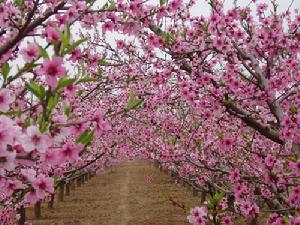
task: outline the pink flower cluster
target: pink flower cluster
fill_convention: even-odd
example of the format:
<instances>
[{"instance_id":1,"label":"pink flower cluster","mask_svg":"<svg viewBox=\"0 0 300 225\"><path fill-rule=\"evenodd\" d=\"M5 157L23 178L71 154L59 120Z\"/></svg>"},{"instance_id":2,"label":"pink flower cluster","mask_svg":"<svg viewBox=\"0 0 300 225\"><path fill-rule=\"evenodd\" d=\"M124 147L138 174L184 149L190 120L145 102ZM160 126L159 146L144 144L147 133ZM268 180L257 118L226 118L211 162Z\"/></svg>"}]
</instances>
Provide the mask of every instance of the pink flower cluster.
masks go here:
<instances>
[{"instance_id":1,"label":"pink flower cluster","mask_svg":"<svg viewBox=\"0 0 300 225\"><path fill-rule=\"evenodd\" d=\"M190 223L194 225L206 225L208 222L208 217L207 219L208 213L208 212L207 208L203 207L196 207L192 209L191 210L191 214L187 217L189 222Z\"/></svg>"}]
</instances>

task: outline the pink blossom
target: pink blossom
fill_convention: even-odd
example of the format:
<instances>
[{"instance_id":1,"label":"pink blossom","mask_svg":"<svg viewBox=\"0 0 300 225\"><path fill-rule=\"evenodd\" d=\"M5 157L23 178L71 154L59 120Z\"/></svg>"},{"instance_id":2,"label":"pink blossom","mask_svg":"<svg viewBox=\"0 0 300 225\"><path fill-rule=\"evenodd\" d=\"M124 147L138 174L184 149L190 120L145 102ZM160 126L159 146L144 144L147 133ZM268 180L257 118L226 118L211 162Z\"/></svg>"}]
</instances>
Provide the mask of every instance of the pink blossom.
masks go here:
<instances>
[{"instance_id":1,"label":"pink blossom","mask_svg":"<svg viewBox=\"0 0 300 225\"><path fill-rule=\"evenodd\" d=\"M108 31L113 31L114 27L115 29L115 24L111 22L107 22L103 24L102 29L102 30L104 33Z\"/></svg>"},{"instance_id":2,"label":"pink blossom","mask_svg":"<svg viewBox=\"0 0 300 225\"><path fill-rule=\"evenodd\" d=\"M5 116L1 115L0 118L0 149L6 149L7 145L13 145L14 141L14 136L15 128L11 120Z\"/></svg>"},{"instance_id":3,"label":"pink blossom","mask_svg":"<svg viewBox=\"0 0 300 225\"><path fill-rule=\"evenodd\" d=\"M291 205L292 205L299 210L300 208L300 186L296 186L298 187L294 187L290 194L288 199Z\"/></svg>"},{"instance_id":4,"label":"pink blossom","mask_svg":"<svg viewBox=\"0 0 300 225\"><path fill-rule=\"evenodd\" d=\"M244 201L246 202L242 202L241 206L240 210L241 208L241 213L247 218L251 218L255 217L255 215L259 213L259 207L254 203L250 203L252 202Z\"/></svg>"},{"instance_id":5,"label":"pink blossom","mask_svg":"<svg viewBox=\"0 0 300 225\"><path fill-rule=\"evenodd\" d=\"M268 220L267 224L270 225L284 225L284 221L282 217L281 217L276 213L272 213L274 214L271 214Z\"/></svg>"},{"instance_id":6,"label":"pink blossom","mask_svg":"<svg viewBox=\"0 0 300 225\"><path fill-rule=\"evenodd\" d=\"M23 57L25 61L29 63L35 60L39 57L40 53L39 52L39 48L35 45L37 44L32 43L28 45L27 48L21 50L20 52Z\"/></svg>"},{"instance_id":7,"label":"pink blossom","mask_svg":"<svg viewBox=\"0 0 300 225\"><path fill-rule=\"evenodd\" d=\"M72 84L70 85L68 85L64 90L65 95L69 98L72 97L74 97L76 93L77 87L76 89L76 85Z\"/></svg>"},{"instance_id":8,"label":"pink blossom","mask_svg":"<svg viewBox=\"0 0 300 225\"><path fill-rule=\"evenodd\" d=\"M203 207L196 207L191 210L191 215L190 215L187 217L189 222L190 223L194 225L206 225L208 221L207 216L208 211L207 208Z\"/></svg>"},{"instance_id":9,"label":"pink blossom","mask_svg":"<svg viewBox=\"0 0 300 225\"><path fill-rule=\"evenodd\" d=\"M300 217L292 217L290 218L291 224L292 225L300 225Z\"/></svg>"},{"instance_id":10,"label":"pink blossom","mask_svg":"<svg viewBox=\"0 0 300 225\"><path fill-rule=\"evenodd\" d=\"M95 130L96 134L101 135L103 135L105 132L110 130L111 128L110 124L106 121L104 119L101 112L99 111L98 110L95 114L94 119L93 119L95 122L95 128L96 128Z\"/></svg>"},{"instance_id":11,"label":"pink blossom","mask_svg":"<svg viewBox=\"0 0 300 225\"><path fill-rule=\"evenodd\" d=\"M170 2L168 6L169 6L170 10L173 11L178 10L181 6L182 8L183 3L182 0L174 0Z\"/></svg>"},{"instance_id":12,"label":"pink blossom","mask_svg":"<svg viewBox=\"0 0 300 225\"><path fill-rule=\"evenodd\" d=\"M264 162L265 161L266 166L271 167L273 167L276 162L276 158L274 156L270 155L269 155L265 158Z\"/></svg>"},{"instance_id":13,"label":"pink blossom","mask_svg":"<svg viewBox=\"0 0 300 225\"><path fill-rule=\"evenodd\" d=\"M34 204L40 200L37 195L36 191L31 191L33 192L28 192L24 197L24 202L27 203Z\"/></svg>"},{"instance_id":14,"label":"pink blossom","mask_svg":"<svg viewBox=\"0 0 300 225\"><path fill-rule=\"evenodd\" d=\"M52 60L46 59L43 64L41 69L40 67L37 72L41 75L45 75L46 77L46 82L50 87L55 88L57 84L57 78L62 77L66 75L66 70L63 66L63 59L60 57L54 57Z\"/></svg>"},{"instance_id":15,"label":"pink blossom","mask_svg":"<svg viewBox=\"0 0 300 225\"><path fill-rule=\"evenodd\" d=\"M289 165L291 169L292 169L295 174L300 175L300 159L298 159L294 164L292 161Z\"/></svg>"},{"instance_id":16,"label":"pink blossom","mask_svg":"<svg viewBox=\"0 0 300 225\"><path fill-rule=\"evenodd\" d=\"M24 137L23 144L25 148L27 151L31 151L35 149L39 152L42 153L46 153L44 152L48 149L48 145L49 143L47 139L48 139L46 135L40 133L39 129L35 126L31 126L27 128L27 133L28 137Z\"/></svg>"},{"instance_id":17,"label":"pink blossom","mask_svg":"<svg viewBox=\"0 0 300 225\"><path fill-rule=\"evenodd\" d=\"M229 177L230 180L234 182L241 180L240 179L240 174L238 169L234 169L231 173Z\"/></svg>"},{"instance_id":18,"label":"pink blossom","mask_svg":"<svg viewBox=\"0 0 300 225\"><path fill-rule=\"evenodd\" d=\"M13 96L11 95L11 91L5 88L1 88L0 91L0 111L3 112L7 112L9 110L9 106L14 100Z\"/></svg>"},{"instance_id":19,"label":"pink blossom","mask_svg":"<svg viewBox=\"0 0 300 225\"><path fill-rule=\"evenodd\" d=\"M65 14L61 15L56 15L56 19L59 24L59 25L63 25L67 23L69 19L67 15Z\"/></svg>"},{"instance_id":20,"label":"pink blossom","mask_svg":"<svg viewBox=\"0 0 300 225\"><path fill-rule=\"evenodd\" d=\"M33 182L34 178L35 180L36 175L36 171L33 169L21 169L21 174L23 179L30 182Z\"/></svg>"},{"instance_id":21,"label":"pink blossom","mask_svg":"<svg viewBox=\"0 0 300 225\"><path fill-rule=\"evenodd\" d=\"M123 40L117 40L116 43L118 49L124 49L126 45L125 44Z\"/></svg>"},{"instance_id":22,"label":"pink blossom","mask_svg":"<svg viewBox=\"0 0 300 225\"><path fill-rule=\"evenodd\" d=\"M62 162L68 161L71 162L75 161L79 158L79 154L81 150L81 146L79 145L74 144L70 142L67 142L67 143L63 145L61 149L59 151L59 153L58 153Z\"/></svg>"},{"instance_id":23,"label":"pink blossom","mask_svg":"<svg viewBox=\"0 0 300 225\"><path fill-rule=\"evenodd\" d=\"M10 196L15 190L23 189L24 186L23 185L21 181L17 180L8 180L5 185L4 190L6 194L6 195Z\"/></svg>"},{"instance_id":24,"label":"pink blossom","mask_svg":"<svg viewBox=\"0 0 300 225\"><path fill-rule=\"evenodd\" d=\"M73 134L75 135L79 135L87 128L87 124L83 122L80 120L75 120L77 121L73 121L77 124L71 127L72 131Z\"/></svg>"},{"instance_id":25,"label":"pink blossom","mask_svg":"<svg viewBox=\"0 0 300 225\"><path fill-rule=\"evenodd\" d=\"M53 41L51 40L57 41L61 40L60 39L59 35L55 28L49 26L49 28L48 26L45 30L45 36L46 36L48 41Z\"/></svg>"},{"instance_id":26,"label":"pink blossom","mask_svg":"<svg viewBox=\"0 0 300 225\"><path fill-rule=\"evenodd\" d=\"M45 152L41 158L41 162L42 160L45 164L50 165L58 165L62 161L59 154L59 150L49 149Z\"/></svg>"},{"instance_id":27,"label":"pink blossom","mask_svg":"<svg viewBox=\"0 0 300 225\"><path fill-rule=\"evenodd\" d=\"M126 6L127 8L126 4L123 3L125 2L119 1L117 3L117 8L119 11L123 11L126 10Z\"/></svg>"},{"instance_id":28,"label":"pink blossom","mask_svg":"<svg viewBox=\"0 0 300 225\"><path fill-rule=\"evenodd\" d=\"M16 153L15 151L11 151L1 150L0 148L0 157L2 160L0 162L0 166L7 170L8 171L12 171L14 170L16 165L15 164Z\"/></svg>"},{"instance_id":29,"label":"pink blossom","mask_svg":"<svg viewBox=\"0 0 300 225\"><path fill-rule=\"evenodd\" d=\"M221 144L223 145L221 146L227 149L233 146L234 141L233 140L231 137L224 137Z\"/></svg>"},{"instance_id":30,"label":"pink blossom","mask_svg":"<svg viewBox=\"0 0 300 225\"><path fill-rule=\"evenodd\" d=\"M228 216L224 216L222 219L222 223L225 225L234 225L232 216L226 215Z\"/></svg>"},{"instance_id":31,"label":"pink blossom","mask_svg":"<svg viewBox=\"0 0 300 225\"><path fill-rule=\"evenodd\" d=\"M46 175L40 174L42 175L39 175L34 179L32 183L32 187L35 189L35 193L36 195L39 199L43 199L46 195L48 193L53 193L54 191L53 182L52 178L48 177L44 176Z\"/></svg>"},{"instance_id":32,"label":"pink blossom","mask_svg":"<svg viewBox=\"0 0 300 225\"><path fill-rule=\"evenodd\" d=\"M83 56L83 54L80 48L77 48L71 52L71 55L69 59L73 62L79 61Z\"/></svg>"}]
</instances>

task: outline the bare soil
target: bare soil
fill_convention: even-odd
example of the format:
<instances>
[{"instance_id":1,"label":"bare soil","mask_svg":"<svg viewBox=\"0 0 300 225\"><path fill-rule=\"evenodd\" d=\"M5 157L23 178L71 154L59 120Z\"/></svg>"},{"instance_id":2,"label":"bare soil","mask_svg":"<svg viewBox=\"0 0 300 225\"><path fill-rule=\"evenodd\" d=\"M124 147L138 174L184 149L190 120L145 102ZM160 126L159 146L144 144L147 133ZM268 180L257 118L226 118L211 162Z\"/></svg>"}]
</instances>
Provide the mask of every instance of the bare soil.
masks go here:
<instances>
[{"instance_id":1,"label":"bare soil","mask_svg":"<svg viewBox=\"0 0 300 225\"><path fill-rule=\"evenodd\" d=\"M66 196L64 202L55 202L54 209L48 209L46 203L42 203L42 219L33 219L33 209L27 209L27 214L29 221L36 225L183 225L188 224L187 219L188 211L172 205L168 198L170 196L178 202L187 208L199 205L199 197L193 197L191 191L186 187L174 183L169 176L143 161L131 161L110 169L103 174L99 176L94 177L81 187L77 187L75 191L71 191L71 196Z\"/></svg>"}]
</instances>

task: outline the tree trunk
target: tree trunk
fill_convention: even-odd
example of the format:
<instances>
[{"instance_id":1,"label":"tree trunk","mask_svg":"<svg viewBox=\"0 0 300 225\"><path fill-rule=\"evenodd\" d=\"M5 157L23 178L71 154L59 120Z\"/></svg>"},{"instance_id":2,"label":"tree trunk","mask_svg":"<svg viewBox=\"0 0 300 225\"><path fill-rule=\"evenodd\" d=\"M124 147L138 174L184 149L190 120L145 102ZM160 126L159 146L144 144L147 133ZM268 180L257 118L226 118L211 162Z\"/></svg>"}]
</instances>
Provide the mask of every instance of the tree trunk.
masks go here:
<instances>
[{"instance_id":1,"label":"tree trunk","mask_svg":"<svg viewBox=\"0 0 300 225\"><path fill-rule=\"evenodd\" d=\"M48 203L48 208L52 208L51 209L53 208L55 195L53 194L51 194L51 197L49 202Z\"/></svg>"},{"instance_id":2,"label":"tree trunk","mask_svg":"<svg viewBox=\"0 0 300 225\"><path fill-rule=\"evenodd\" d=\"M182 186L185 187L186 187L186 185L185 180L181 179Z\"/></svg>"},{"instance_id":3,"label":"tree trunk","mask_svg":"<svg viewBox=\"0 0 300 225\"><path fill-rule=\"evenodd\" d=\"M59 189L58 201L60 201L60 202L64 200L64 191L65 187L64 182L61 182L59 186L60 186Z\"/></svg>"},{"instance_id":4,"label":"tree trunk","mask_svg":"<svg viewBox=\"0 0 300 225\"><path fill-rule=\"evenodd\" d=\"M201 193L201 204L203 204L206 200L207 193L204 189Z\"/></svg>"},{"instance_id":5,"label":"tree trunk","mask_svg":"<svg viewBox=\"0 0 300 225\"><path fill-rule=\"evenodd\" d=\"M66 196L69 196L70 194L70 182L66 183Z\"/></svg>"},{"instance_id":6,"label":"tree trunk","mask_svg":"<svg viewBox=\"0 0 300 225\"><path fill-rule=\"evenodd\" d=\"M81 178L79 176L77 179L77 187L81 187Z\"/></svg>"},{"instance_id":7,"label":"tree trunk","mask_svg":"<svg viewBox=\"0 0 300 225\"><path fill-rule=\"evenodd\" d=\"M193 196L198 196L198 190L194 188L193 189Z\"/></svg>"},{"instance_id":8,"label":"tree trunk","mask_svg":"<svg viewBox=\"0 0 300 225\"><path fill-rule=\"evenodd\" d=\"M41 201L38 201L34 206L34 210L35 218L39 219L40 217L41 219Z\"/></svg>"},{"instance_id":9,"label":"tree trunk","mask_svg":"<svg viewBox=\"0 0 300 225\"><path fill-rule=\"evenodd\" d=\"M73 191L76 189L75 180L71 180L70 182L72 183L70 183L71 189Z\"/></svg>"},{"instance_id":10,"label":"tree trunk","mask_svg":"<svg viewBox=\"0 0 300 225\"><path fill-rule=\"evenodd\" d=\"M228 200L228 207L229 211L234 212L235 211L234 207L234 203L235 199L234 195L229 195Z\"/></svg>"},{"instance_id":11,"label":"tree trunk","mask_svg":"<svg viewBox=\"0 0 300 225\"><path fill-rule=\"evenodd\" d=\"M159 166L159 161L157 160L155 160L154 163L155 168L158 168Z\"/></svg>"},{"instance_id":12,"label":"tree trunk","mask_svg":"<svg viewBox=\"0 0 300 225\"><path fill-rule=\"evenodd\" d=\"M250 218L247 222L247 225L258 225L257 215L255 218L251 219Z\"/></svg>"},{"instance_id":13,"label":"tree trunk","mask_svg":"<svg viewBox=\"0 0 300 225\"><path fill-rule=\"evenodd\" d=\"M18 210L19 215L20 213L20 217L18 221L18 225L25 225L26 219L26 210L24 206L21 206Z\"/></svg>"},{"instance_id":14,"label":"tree trunk","mask_svg":"<svg viewBox=\"0 0 300 225\"><path fill-rule=\"evenodd\" d=\"M159 168L162 173L163 169L162 165L159 165Z\"/></svg>"},{"instance_id":15,"label":"tree trunk","mask_svg":"<svg viewBox=\"0 0 300 225\"><path fill-rule=\"evenodd\" d=\"M300 145L293 142L292 145L292 149L295 154L296 154L298 159L300 159Z\"/></svg>"}]
</instances>

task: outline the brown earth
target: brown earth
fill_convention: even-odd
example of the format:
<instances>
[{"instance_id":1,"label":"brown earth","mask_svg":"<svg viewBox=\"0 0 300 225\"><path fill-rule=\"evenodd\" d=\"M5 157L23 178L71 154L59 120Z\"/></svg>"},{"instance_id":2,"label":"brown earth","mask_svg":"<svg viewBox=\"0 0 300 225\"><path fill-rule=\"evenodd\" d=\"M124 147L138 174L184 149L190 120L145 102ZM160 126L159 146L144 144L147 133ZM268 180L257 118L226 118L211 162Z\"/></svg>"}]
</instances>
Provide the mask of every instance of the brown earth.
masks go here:
<instances>
[{"instance_id":1,"label":"brown earth","mask_svg":"<svg viewBox=\"0 0 300 225\"><path fill-rule=\"evenodd\" d=\"M55 202L54 209L48 209L46 203L42 204L42 219L32 219L33 215L32 209L27 209L27 214L33 225L183 225L188 224L187 219L188 212L172 204L167 198L171 196L179 203L184 204L186 208L198 205L199 197L193 197L191 191L186 188L174 183L169 176L143 161L132 161L125 163L107 171L102 175L94 177L85 184L72 192L70 196L65 197L64 202Z\"/></svg>"}]
</instances>

